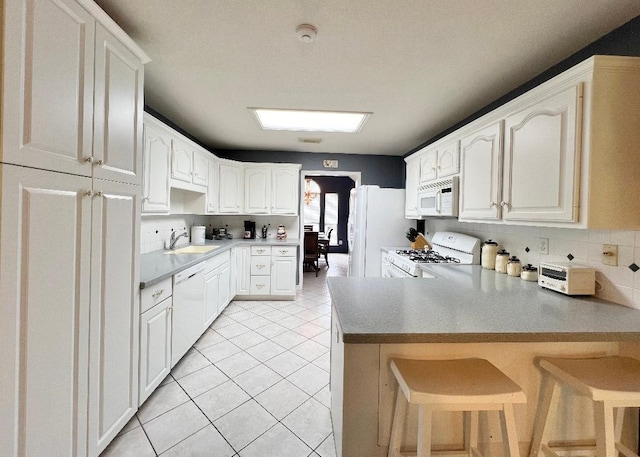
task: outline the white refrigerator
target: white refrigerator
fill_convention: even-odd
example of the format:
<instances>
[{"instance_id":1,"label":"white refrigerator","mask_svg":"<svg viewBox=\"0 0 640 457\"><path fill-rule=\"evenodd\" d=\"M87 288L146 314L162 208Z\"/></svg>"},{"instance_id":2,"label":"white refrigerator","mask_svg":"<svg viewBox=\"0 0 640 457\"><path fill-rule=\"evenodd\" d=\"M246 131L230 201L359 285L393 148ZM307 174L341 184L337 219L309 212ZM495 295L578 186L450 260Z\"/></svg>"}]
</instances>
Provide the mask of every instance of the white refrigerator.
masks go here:
<instances>
[{"instance_id":1,"label":"white refrigerator","mask_svg":"<svg viewBox=\"0 0 640 457\"><path fill-rule=\"evenodd\" d=\"M397 247L408 246L409 242L404 235L413 223L405 218L405 189L398 189L382 188L372 185L364 185L351 190L348 229L349 276L358 277L381 277L381 247Z\"/></svg>"}]
</instances>

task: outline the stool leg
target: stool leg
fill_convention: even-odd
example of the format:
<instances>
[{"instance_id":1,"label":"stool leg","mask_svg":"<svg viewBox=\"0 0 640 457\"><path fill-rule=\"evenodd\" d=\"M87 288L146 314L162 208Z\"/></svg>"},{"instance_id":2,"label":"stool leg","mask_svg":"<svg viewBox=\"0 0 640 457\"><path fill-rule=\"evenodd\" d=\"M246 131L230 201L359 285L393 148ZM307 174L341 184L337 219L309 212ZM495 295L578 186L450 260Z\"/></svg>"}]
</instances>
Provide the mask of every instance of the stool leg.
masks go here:
<instances>
[{"instance_id":1,"label":"stool leg","mask_svg":"<svg viewBox=\"0 0 640 457\"><path fill-rule=\"evenodd\" d=\"M431 442L432 420L432 409L421 404L417 407L419 408L418 427L418 440L417 457L431 457Z\"/></svg>"},{"instance_id":2,"label":"stool leg","mask_svg":"<svg viewBox=\"0 0 640 457\"><path fill-rule=\"evenodd\" d=\"M555 380L548 376L543 375L538 408L535 419L529 457L538 457L543 443L548 441L546 438L549 431L553 426L557 410L557 397L559 394L559 388Z\"/></svg>"},{"instance_id":3,"label":"stool leg","mask_svg":"<svg viewBox=\"0 0 640 457\"><path fill-rule=\"evenodd\" d=\"M505 403L500 413L503 433L503 444L505 456L514 457L519 457L519 449L515 423L515 418L513 408L513 404L509 403Z\"/></svg>"},{"instance_id":4,"label":"stool leg","mask_svg":"<svg viewBox=\"0 0 640 457\"><path fill-rule=\"evenodd\" d=\"M402 391L398 386L396 400L389 446L388 457L399 457L399 455L406 416L406 412L408 403Z\"/></svg>"},{"instance_id":5,"label":"stool leg","mask_svg":"<svg viewBox=\"0 0 640 457\"><path fill-rule=\"evenodd\" d=\"M599 457L617 457L617 452L615 448L613 414L613 408L604 402L594 402L594 417L596 432L596 452Z\"/></svg>"},{"instance_id":6,"label":"stool leg","mask_svg":"<svg viewBox=\"0 0 640 457\"><path fill-rule=\"evenodd\" d=\"M464 422L465 444L465 450L470 457L473 457L475 452L477 451L479 434L479 419L478 421L479 411L465 411L464 414Z\"/></svg>"}]
</instances>

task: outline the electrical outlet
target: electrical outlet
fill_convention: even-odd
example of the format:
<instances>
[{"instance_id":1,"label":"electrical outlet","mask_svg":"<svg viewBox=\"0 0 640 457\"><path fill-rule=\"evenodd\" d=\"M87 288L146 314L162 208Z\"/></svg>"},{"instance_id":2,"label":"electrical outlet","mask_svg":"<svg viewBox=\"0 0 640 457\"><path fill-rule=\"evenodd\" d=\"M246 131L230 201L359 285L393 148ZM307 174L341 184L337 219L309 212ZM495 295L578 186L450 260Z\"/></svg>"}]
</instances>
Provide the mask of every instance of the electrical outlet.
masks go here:
<instances>
[{"instance_id":1,"label":"electrical outlet","mask_svg":"<svg viewBox=\"0 0 640 457\"><path fill-rule=\"evenodd\" d=\"M547 238L539 238L539 248L538 253L544 255L548 255L549 253L549 239Z\"/></svg>"},{"instance_id":2,"label":"electrical outlet","mask_svg":"<svg viewBox=\"0 0 640 457\"><path fill-rule=\"evenodd\" d=\"M614 266L618 266L618 246L614 245L604 244L602 252L602 263L605 265Z\"/></svg>"}]
</instances>

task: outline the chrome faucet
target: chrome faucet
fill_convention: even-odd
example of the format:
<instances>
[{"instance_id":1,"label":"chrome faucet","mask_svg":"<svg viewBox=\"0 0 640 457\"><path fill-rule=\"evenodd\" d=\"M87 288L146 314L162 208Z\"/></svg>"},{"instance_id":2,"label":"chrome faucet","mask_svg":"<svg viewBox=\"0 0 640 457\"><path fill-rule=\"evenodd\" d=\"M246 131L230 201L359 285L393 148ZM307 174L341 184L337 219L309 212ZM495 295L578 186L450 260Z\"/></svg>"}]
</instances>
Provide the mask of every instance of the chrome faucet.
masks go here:
<instances>
[{"instance_id":1,"label":"chrome faucet","mask_svg":"<svg viewBox=\"0 0 640 457\"><path fill-rule=\"evenodd\" d=\"M187 231L185 231L176 236L177 231L173 231L171 234L170 239L169 249L174 249L177 242L180 238L184 236L188 236L188 235Z\"/></svg>"}]
</instances>

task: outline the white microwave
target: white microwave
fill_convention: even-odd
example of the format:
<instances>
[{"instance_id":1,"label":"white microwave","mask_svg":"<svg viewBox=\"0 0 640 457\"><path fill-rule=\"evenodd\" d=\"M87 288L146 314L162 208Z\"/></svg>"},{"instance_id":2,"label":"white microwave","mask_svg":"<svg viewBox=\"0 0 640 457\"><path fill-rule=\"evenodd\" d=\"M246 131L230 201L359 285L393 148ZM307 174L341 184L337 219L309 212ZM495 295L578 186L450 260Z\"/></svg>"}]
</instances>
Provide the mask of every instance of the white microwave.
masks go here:
<instances>
[{"instance_id":1,"label":"white microwave","mask_svg":"<svg viewBox=\"0 0 640 457\"><path fill-rule=\"evenodd\" d=\"M427 184L423 185L418 188L418 212L419 216L435 216L454 217L458 215L458 177L454 176L450 178L434 181Z\"/></svg>"}]
</instances>

